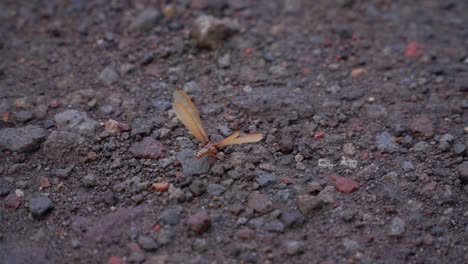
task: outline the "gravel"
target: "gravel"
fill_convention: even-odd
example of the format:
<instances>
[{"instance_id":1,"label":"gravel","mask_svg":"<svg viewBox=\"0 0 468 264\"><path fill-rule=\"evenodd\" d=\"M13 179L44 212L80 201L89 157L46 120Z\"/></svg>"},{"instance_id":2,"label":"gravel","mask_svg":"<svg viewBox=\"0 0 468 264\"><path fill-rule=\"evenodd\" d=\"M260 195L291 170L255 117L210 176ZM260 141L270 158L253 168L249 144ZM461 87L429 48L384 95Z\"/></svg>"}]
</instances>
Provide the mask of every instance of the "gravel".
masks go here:
<instances>
[{"instance_id":1,"label":"gravel","mask_svg":"<svg viewBox=\"0 0 468 264\"><path fill-rule=\"evenodd\" d=\"M189 187L190 191L192 192L194 196L199 196L205 193L207 188L204 182L199 180L196 180L192 182L192 183Z\"/></svg>"},{"instance_id":2,"label":"gravel","mask_svg":"<svg viewBox=\"0 0 468 264\"><path fill-rule=\"evenodd\" d=\"M92 187L96 186L97 182L96 176L93 174L89 174L85 176L84 176L82 180L82 182L83 186L88 187Z\"/></svg>"},{"instance_id":3,"label":"gravel","mask_svg":"<svg viewBox=\"0 0 468 264\"><path fill-rule=\"evenodd\" d=\"M67 154L70 154L77 147L81 145L85 144L86 140L78 134L64 131L53 131L47 138L43 145L44 145L44 151L47 157L53 160L59 160L71 156Z\"/></svg>"},{"instance_id":4,"label":"gravel","mask_svg":"<svg viewBox=\"0 0 468 264\"><path fill-rule=\"evenodd\" d=\"M140 236L138 239L138 243L144 250L151 251L155 250L159 247L158 246L156 242L152 237L146 236Z\"/></svg>"},{"instance_id":5,"label":"gravel","mask_svg":"<svg viewBox=\"0 0 468 264\"><path fill-rule=\"evenodd\" d=\"M410 161L404 161L402 164L402 168L404 172L409 172L414 170L415 168L412 162Z\"/></svg>"},{"instance_id":6,"label":"gravel","mask_svg":"<svg viewBox=\"0 0 468 264\"><path fill-rule=\"evenodd\" d=\"M248 199L247 206L255 211L260 213L263 214L267 213L273 210L274 209L273 204L269 195L261 193L257 191L251 193Z\"/></svg>"},{"instance_id":7,"label":"gravel","mask_svg":"<svg viewBox=\"0 0 468 264\"><path fill-rule=\"evenodd\" d=\"M390 133L386 131L376 136L376 140L377 146L378 148L389 152L391 153L397 150L398 150L399 147L395 140L395 137L390 134Z\"/></svg>"},{"instance_id":8,"label":"gravel","mask_svg":"<svg viewBox=\"0 0 468 264\"><path fill-rule=\"evenodd\" d=\"M293 240L286 240L282 242L282 246L285 250L285 252L289 255L295 255L303 253L304 247L303 243L299 241Z\"/></svg>"},{"instance_id":9,"label":"gravel","mask_svg":"<svg viewBox=\"0 0 468 264\"><path fill-rule=\"evenodd\" d=\"M131 134L134 136L139 135L143 136L147 136L151 134L154 128L160 125L161 121L157 119L153 118L136 118L132 121L131 125L132 129Z\"/></svg>"},{"instance_id":10,"label":"gravel","mask_svg":"<svg viewBox=\"0 0 468 264\"><path fill-rule=\"evenodd\" d=\"M166 209L160 214L159 219L159 220L162 224L175 226L176 225L180 222L180 218L181 218L179 211L180 210L172 209Z\"/></svg>"},{"instance_id":11,"label":"gravel","mask_svg":"<svg viewBox=\"0 0 468 264\"><path fill-rule=\"evenodd\" d=\"M331 3L296 0L250 1L215 0L147 1L75 1L9 2L0 4L0 91L0 230L0 255L5 263L233 263L378 263L461 262L465 257L468 180L466 152L468 129L465 112L468 107L466 78L468 61L461 37L468 20L460 11L468 9L464 0L441 4L435 0L415 1L355 1L347 0ZM223 147L216 157L194 158L199 143L172 111L172 92L183 88L196 103L211 140L217 141L240 129L243 133L263 132L266 141ZM34 199L47 196L55 210L33 217ZM452 19L444 24L414 34L414 28L427 29L427 21L440 21L443 15ZM43 130L37 142L31 131L19 131L30 126ZM15 151L4 146L7 137L10 145L19 145ZM403 25L413 25L409 32ZM391 27L393 32L378 29Z\"/></svg>"},{"instance_id":12,"label":"gravel","mask_svg":"<svg viewBox=\"0 0 468 264\"><path fill-rule=\"evenodd\" d=\"M192 150L183 150L177 154L177 159L182 165L183 171L185 175L192 175L194 176L204 174L209 172L210 168L210 157L208 156L199 159L195 158L196 152Z\"/></svg>"},{"instance_id":13,"label":"gravel","mask_svg":"<svg viewBox=\"0 0 468 264\"><path fill-rule=\"evenodd\" d=\"M226 54L224 55L220 57L219 57L217 62L218 62L219 67L224 68L229 68L229 67L231 63L231 58L230 54Z\"/></svg>"},{"instance_id":14,"label":"gravel","mask_svg":"<svg viewBox=\"0 0 468 264\"><path fill-rule=\"evenodd\" d=\"M34 116L33 112L25 110L20 110L22 111L19 111L14 114L15 116L16 121L20 122L21 123L25 123L33 119L34 117Z\"/></svg>"},{"instance_id":15,"label":"gravel","mask_svg":"<svg viewBox=\"0 0 468 264\"><path fill-rule=\"evenodd\" d=\"M389 234L392 236L401 236L405 231L406 227L405 223L402 219L398 217L394 217L391 221L390 225L389 226Z\"/></svg>"},{"instance_id":16,"label":"gravel","mask_svg":"<svg viewBox=\"0 0 468 264\"><path fill-rule=\"evenodd\" d=\"M456 155L463 156L466 154L466 147L465 145L460 143L457 143L453 145L453 151Z\"/></svg>"},{"instance_id":17,"label":"gravel","mask_svg":"<svg viewBox=\"0 0 468 264\"><path fill-rule=\"evenodd\" d=\"M157 238L157 243L161 245L166 245L173 241L176 236L175 230L170 226L165 226L165 227L161 229Z\"/></svg>"},{"instance_id":18,"label":"gravel","mask_svg":"<svg viewBox=\"0 0 468 264\"><path fill-rule=\"evenodd\" d=\"M457 171L460 178L463 183L468 184L468 161L464 161L464 162L457 166Z\"/></svg>"},{"instance_id":19,"label":"gravel","mask_svg":"<svg viewBox=\"0 0 468 264\"><path fill-rule=\"evenodd\" d=\"M220 47L223 43L223 41L238 31L239 26L237 22L233 20L227 18L223 19L218 19L214 17L206 15L202 15L196 18L191 28L191 32L192 37L196 40L197 44L201 47L209 49L215 49Z\"/></svg>"},{"instance_id":20,"label":"gravel","mask_svg":"<svg viewBox=\"0 0 468 264\"><path fill-rule=\"evenodd\" d=\"M199 235L207 231L211 226L211 219L209 214L207 210L203 210L188 217L187 222L187 223L190 228L194 233Z\"/></svg>"},{"instance_id":21,"label":"gravel","mask_svg":"<svg viewBox=\"0 0 468 264\"><path fill-rule=\"evenodd\" d=\"M105 68L104 68L100 74L99 73L99 77L98 77L102 84L108 86L114 83L118 80L119 76L116 70L113 68L109 66Z\"/></svg>"},{"instance_id":22,"label":"gravel","mask_svg":"<svg viewBox=\"0 0 468 264\"><path fill-rule=\"evenodd\" d=\"M145 137L144 139L139 142L134 143L130 146L129 150L135 157L140 158L154 159L157 160L165 157L165 147L161 142L157 141L150 137Z\"/></svg>"},{"instance_id":23,"label":"gravel","mask_svg":"<svg viewBox=\"0 0 468 264\"><path fill-rule=\"evenodd\" d=\"M75 133L83 135L91 135L98 127L98 123L94 120L88 117L88 115L84 112L82 112L72 109L60 113L55 115L55 120L57 127L61 130Z\"/></svg>"},{"instance_id":24,"label":"gravel","mask_svg":"<svg viewBox=\"0 0 468 264\"><path fill-rule=\"evenodd\" d=\"M309 218L311 217L319 211L322 207L322 202L318 197L309 195L298 195L296 199L296 205L299 210L305 217Z\"/></svg>"},{"instance_id":25,"label":"gravel","mask_svg":"<svg viewBox=\"0 0 468 264\"><path fill-rule=\"evenodd\" d=\"M295 227L299 227L304 224L305 220L305 219L301 213L294 211L289 211L291 212L286 212L281 214L281 218L280 219L287 228Z\"/></svg>"},{"instance_id":26,"label":"gravel","mask_svg":"<svg viewBox=\"0 0 468 264\"><path fill-rule=\"evenodd\" d=\"M257 174L256 180L260 187L267 187L267 186L275 184L277 181L277 176L271 173L266 172L262 171L258 171Z\"/></svg>"},{"instance_id":27,"label":"gravel","mask_svg":"<svg viewBox=\"0 0 468 264\"><path fill-rule=\"evenodd\" d=\"M16 128L5 128L0 131L0 147L9 150L19 152L34 152L39 148L41 143L45 140L48 134L46 130L40 127L32 125L27 125L27 126Z\"/></svg>"},{"instance_id":28,"label":"gravel","mask_svg":"<svg viewBox=\"0 0 468 264\"><path fill-rule=\"evenodd\" d=\"M9 183L2 179L0 179L0 197L3 197L7 195L11 192L12 189Z\"/></svg>"},{"instance_id":29,"label":"gravel","mask_svg":"<svg viewBox=\"0 0 468 264\"><path fill-rule=\"evenodd\" d=\"M206 188L206 191L210 194L214 196L219 196L223 194L226 190L226 189L223 185L217 184L208 184Z\"/></svg>"},{"instance_id":30,"label":"gravel","mask_svg":"<svg viewBox=\"0 0 468 264\"><path fill-rule=\"evenodd\" d=\"M431 138L434 134L434 127L433 123L429 118L427 115L419 115L414 118L411 122L409 127L411 131L412 132L418 135L420 135L426 138Z\"/></svg>"},{"instance_id":31,"label":"gravel","mask_svg":"<svg viewBox=\"0 0 468 264\"><path fill-rule=\"evenodd\" d=\"M41 196L33 198L29 201L29 210L34 218L39 219L44 217L45 216L54 209L54 205L51 199L47 197Z\"/></svg>"},{"instance_id":32,"label":"gravel","mask_svg":"<svg viewBox=\"0 0 468 264\"><path fill-rule=\"evenodd\" d=\"M145 32L146 31L150 31L156 24L160 18L161 16L160 12L156 9L152 8L147 8L139 13L132 21L128 28L128 30L132 32L139 31Z\"/></svg>"}]
</instances>

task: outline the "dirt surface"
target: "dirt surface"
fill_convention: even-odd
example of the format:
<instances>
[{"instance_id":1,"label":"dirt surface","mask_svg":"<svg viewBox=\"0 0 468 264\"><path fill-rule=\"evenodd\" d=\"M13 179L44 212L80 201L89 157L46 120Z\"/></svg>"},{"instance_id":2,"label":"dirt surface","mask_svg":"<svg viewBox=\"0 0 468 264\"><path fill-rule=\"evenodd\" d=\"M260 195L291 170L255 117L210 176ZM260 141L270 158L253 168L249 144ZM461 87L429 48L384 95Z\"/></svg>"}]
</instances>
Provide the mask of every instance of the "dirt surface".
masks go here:
<instances>
[{"instance_id":1,"label":"dirt surface","mask_svg":"<svg viewBox=\"0 0 468 264\"><path fill-rule=\"evenodd\" d=\"M468 1L366 1L232 0L128 1L6 1L0 2L0 263L431 263L466 263L468 256L468 163L466 155L468 140L468 26ZM264 133L262 142L223 148L217 159L192 159L198 143L176 118L172 108L172 92L183 88L193 99L214 142L236 130Z\"/></svg>"}]
</instances>

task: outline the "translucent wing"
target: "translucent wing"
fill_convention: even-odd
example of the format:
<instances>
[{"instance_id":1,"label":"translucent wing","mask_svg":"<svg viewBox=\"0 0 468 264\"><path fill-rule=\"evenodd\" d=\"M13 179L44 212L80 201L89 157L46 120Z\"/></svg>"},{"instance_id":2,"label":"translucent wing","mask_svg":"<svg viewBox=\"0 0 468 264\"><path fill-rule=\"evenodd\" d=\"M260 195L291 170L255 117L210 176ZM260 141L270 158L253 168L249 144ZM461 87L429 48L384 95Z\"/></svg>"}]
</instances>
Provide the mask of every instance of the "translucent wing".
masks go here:
<instances>
[{"instance_id":1,"label":"translucent wing","mask_svg":"<svg viewBox=\"0 0 468 264\"><path fill-rule=\"evenodd\" d=\"M248 143L252 143L260 141L263 137L264 136L260 133L256 133L244 135L239 137L239 131L238 131L216 144L217 147L221 147L229 145L241 144Z\"/></svg>"},{"instance_id":2,"label":"translucent wing","mask_svg":"<svg viewBox=\"0 0 468 264\"><path fill-rule=\"evenodd\" d=\"M199 112L191 100L186 93L181 90L176 90L173 95L174 99L174 103L173 106L175 111L175 104L178 103L183 104L185 107L186 112L188 112L196 126L198 127L198 132L199 136L198 136L191 130L192 133L196 136L198 140L203 143L207 143L209 141L208 138L207 134L201 121ZM183 122L185 126L190 129L187 124ZM199 139L203 137L203 140ZM179 113L175 112L179 115Z\"/></svg>"},{"instance_id":3,"label":"translucent wing","mask_svg":"<svg viewBox=\"0 0 468 264\"><path fill-rule=\"evenodd\" d=\"M185 104L188 109L188 110L192 112L194 116L197 116L199 120L199 112L191 100L185 92L181 90L178 90L173 93L174 101L175 102L181 102Z\"/></svg>"},{"instance_id":4,"label":"translucent wing","mask_svg":"<svg viewBox=\"0 0 468 264\"><path fill-rule=\"evenodd\" d=\"M187 109L186 105L180 102L174 102L173 107L173 108L176 113L178 117L182 122L197 139L201 142L205 144L208 143L208 138L205 131L204 132L204 128L199 126L195 120L192 113Z\"/></svg>"},{"instance_id":5,"label":"translucent wing","mask_svg":"<svg viewBox=\"0 0 468 264\"><path fill-rule=\"evenodd\" d=\"M229 136L225 138L221 141L215 144L217 146L221 146L230 145L225 143L227 142L231 142L234 139L238 137L240 133L240 131L237 131L235 132Z\"/></svg>"}]
</instances>

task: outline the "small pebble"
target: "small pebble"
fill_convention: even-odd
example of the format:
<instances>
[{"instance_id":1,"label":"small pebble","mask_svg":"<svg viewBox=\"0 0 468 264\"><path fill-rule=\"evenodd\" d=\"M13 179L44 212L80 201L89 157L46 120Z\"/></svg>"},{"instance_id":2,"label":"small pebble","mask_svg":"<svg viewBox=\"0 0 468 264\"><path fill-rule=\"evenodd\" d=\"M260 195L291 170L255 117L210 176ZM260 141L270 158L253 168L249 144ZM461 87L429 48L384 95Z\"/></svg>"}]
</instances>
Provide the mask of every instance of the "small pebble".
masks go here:
<instances>
[{"instance_id":1,"label":"small pebble","mask_svg":"<svg viewBox=\"0 0 468 264\"><path fill-rule=\"evenodd\" d=\"M275 184L277 181L277 176L273 174L267 172L261 171L257 177L256 178L257 183L261 186L259 187L267 187L267 186Z\"/></svg>"},{"instance_id":2,"label":"small pebble","mask_svg":"<svg viewBox=\"0 0 468 264\"><path fill-rule=\"evenodd\" d=\"M230 66L231 62L231 56L228 54L223 55L222 57L218 58L218 65L222 68L228 68Z\"/></svg>"},{"instance_id":3,"label":"small pebble","mask_svg":"<svg viewBox=\"0 0 468 264\"><path fill-rule=\"evenodd\" d=\"M83 178L82 183L83 181L83 186L88 187L92 187L96 186L97 180L96 181L96 176L93 174L89 174L84 177Z\"/></svg>"},{"instance_id":4,"label":"small pebble","mask_svg":"<svg viewBox=\"0 0 468 264\"><path fill-rule=\"evenodd\" d=\"M44 196L40 196L38 197L32 198L29 202L29 209L32 214L34 218L38 219L43 217L48 214L48 213L54 209L53 201L49 198Z\"/></svg>"},{"instance_id":5,"label":"small pebble","mask_svg":"<svg viewBox=\"0 0 468 264\"><path fill-rule=\"evenodd\" d=\"M76 239L72 239L70 242L70 243L74 249L78 249L81 245L81 242L80 241Z\"/></svg>"},{"instance_id":6,"label":"small pebble","mask_svg":"<svg viewBox=\"0 0 468 264\"><path fill-rule=\"evenodd\" d=\"M167 209L163 211L159 217L159 221L163 224L175 226L176 225L180 222L180 214L178 210L174 209Z\"/></svg>"},{"instance_id":7,"label":"small pebble","mask_svg":"<svg viewBox=\"0 0 468 264\"><path fill-rule=\"evenodd\" d=\"M321 200L317 197L309 195L299 195L296 200L296 204L299 210L305 217L309 217L313 216L316 212L320 210L322 206L322 204Z\"/></svg>"},{"instance_id":8,"label":"small pebble","mask_svg":"<svg viewBox=\"0 0 468 264\"><path fill-rule=\"evenodd\" d=\"M466 151L466 146L464 144L456 143L458 144L454 144L453 148L453 152L457 155L461 156L465 155Z\"/></svg>"},{"instance_id":9,"label":"small pebble","mask_svg":"<svg viewBox=\"0 0 468 264\"><path fill-rule=\"evenodd\" d=\"M252 193L251 193L248 199L248 200L247 204L248 208L252 209L257 212L262 213L262 214L267 213L273 210L273 203L270 198L269 195L261 193L257 191L256 191Z\"/></svg>"},{"instance_id":10,"label":"small pebble","mask_svg":"<svg viewBox=\"0 0 468 264\"><path fill-rule=\"evenodd\" d=\"M187 222L190 228L194 233L199 235L205 232L210 228L211 224L211 219L208 213L208 211L204 210L199 212L188 217Z\"/></svg>"},{"instance_id":11,"label":"small pebble","mask_svg":"<svg viewBox=\"0 0 468 264\"><path fill-rule=\"evenodd\" d=\"M404 172L406 172L413 171L415 168L411 161L404 161L402 164L402 168Z\"/></svg>"},{"instance_id":12,"label":"small pebble","mask_svg":"<svg viewBox=\"0 0 468 264\"><path fill-rule=\"evenodd\" d=\"M223 185L217 184L210 184L206 187L206 191L210 194L214 196L219 196L226 191L226 189Z\"/></svg>"},{"instance_id":13,"label":"small pebble","mask_svg":"<svg viewBox=\"0 0 468 264\"><path fill-rule=\"evenodd\" d=\"M394 217L391 221L389 228L390 229L389 232L391 236L399 236L403 234L405 230L405 225L404 221L400 218L398 217Z\"/></svg>"},{"instance_id":14,"label":"small pebble","mask_svg":"<svg viewBox=\"0 0 468 264\"><path fill-rule=\"evenodd\" d=\"M303 245L301 242L293 240L286 240L282 243L285 250L288 255L296 255L302 253L303 253Z\"/></svg>"},{"instance_id":15,"label":"small pebble","mask_svg":"<svg viewBox=\"0 0 468 264\"><path fill-rule=\"evenodd\" d=\"M156 250L158 247L157 243L155 241L152 237L146 236L140 236L138 239L138 244L145 250L149 251Z\"/></svg>"}]
</instances>

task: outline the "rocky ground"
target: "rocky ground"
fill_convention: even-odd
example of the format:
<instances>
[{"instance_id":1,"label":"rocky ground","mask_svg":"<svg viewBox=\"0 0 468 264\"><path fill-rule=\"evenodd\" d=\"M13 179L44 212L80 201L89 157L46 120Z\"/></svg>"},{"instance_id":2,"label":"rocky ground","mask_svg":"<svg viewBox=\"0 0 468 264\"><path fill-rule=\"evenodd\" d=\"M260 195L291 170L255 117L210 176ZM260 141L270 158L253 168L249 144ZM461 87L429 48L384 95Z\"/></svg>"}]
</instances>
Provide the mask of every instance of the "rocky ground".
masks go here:
<instances>
[{"instance_id":1,"label":"rocky ground","mask_svg":"<svg viewBox=\"0 0 468 264\"><path fill-rule=\"evenodd\" d=\"M468 162L466 149L468 142L468 22L466 1L263 0L93 1L4 1L0 5L0 263L466 263L468 256ZM214 159L207 157L197 160L192 157L199 144L176 118L171 106L172 92L183 88L193 99L214 142L236 130L262 132L266 136L260 143L227 147Z\"/></svg>"}]
</instances>

